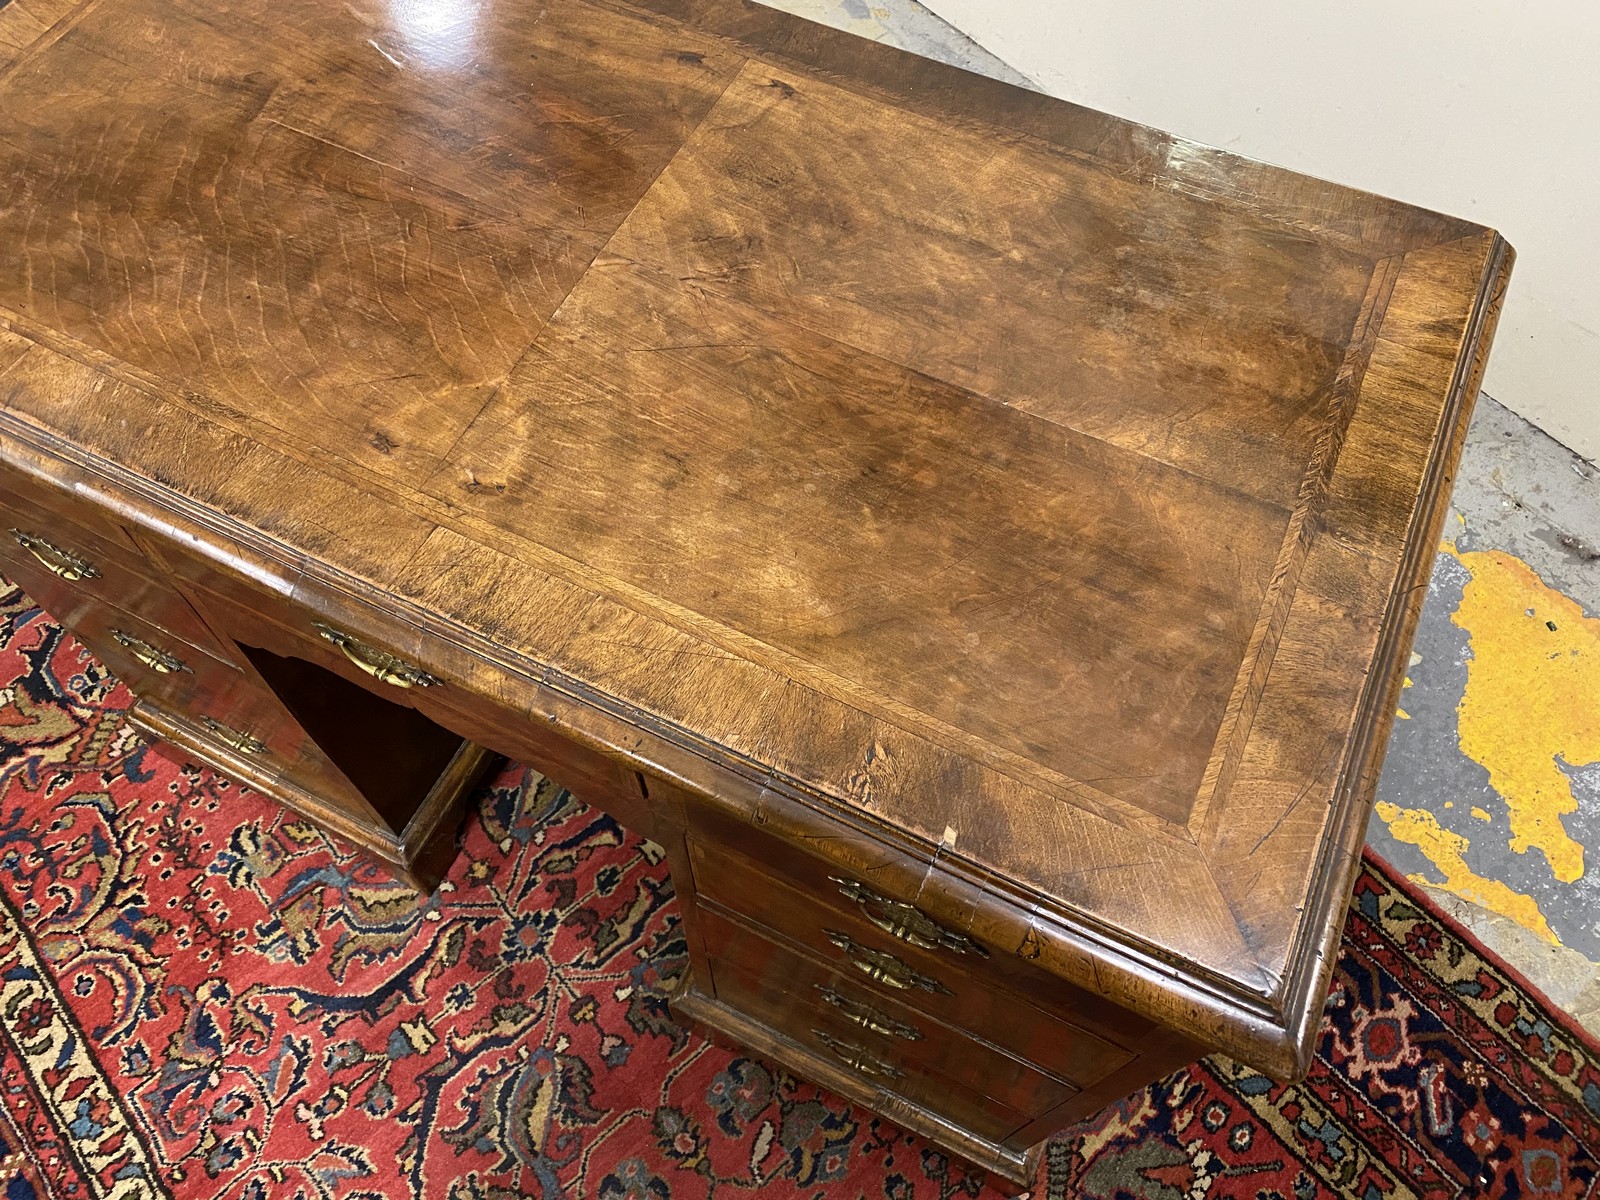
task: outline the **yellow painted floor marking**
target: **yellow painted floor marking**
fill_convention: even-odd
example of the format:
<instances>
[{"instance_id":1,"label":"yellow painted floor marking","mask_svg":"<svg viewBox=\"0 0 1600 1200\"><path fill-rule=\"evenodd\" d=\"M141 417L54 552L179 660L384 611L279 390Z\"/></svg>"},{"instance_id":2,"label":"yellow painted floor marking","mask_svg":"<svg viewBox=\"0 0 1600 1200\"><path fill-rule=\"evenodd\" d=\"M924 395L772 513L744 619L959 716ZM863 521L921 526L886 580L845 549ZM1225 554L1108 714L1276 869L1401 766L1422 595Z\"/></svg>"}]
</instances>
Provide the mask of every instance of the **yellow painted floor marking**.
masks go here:
<instances>
[{"instance_id":1,"label":"yellow painted floor marking","mask_svg":"<svg viewBox=\"0 0 1600 1200\"><path fill-rule=\"evenodd\" d=\"M1467 864L1463 856L1469 845L1466 838L1442 828L1432 813L1421 809L1403 809L1389 802L1378 802L1377 811L1397 840L1418 846L1445 878L1442 884L1419 875L1410 876L1415 882L1441 887L1453 894L1511 919L1553 944L1560 944L1534 898L1512 890L1506 883L1477 875Z\"/></svg>"},{"instance_id":2,"label":"yellow painted floor marking","mask_svg":"<svg viewBox=\"0 0 1600 1200\"><path fill-rule=\"evenodd\" d=\"M1469 634L1468 682L1458 708L1460 749L1488 771L1492 785L1508 805L1512 849L1521 854L1538 847L1545 855L1557 880L1571 884L1584 872L1584 847L1568 834L1560 819L1578 808L1570 783L1556 757L1573 767L1600 761L1600 620L1588 618L1577 603L1549 586L1523 561L1499 550L1455 553L1471 576L1453 620Z\"/></svg>"}]
</instances>

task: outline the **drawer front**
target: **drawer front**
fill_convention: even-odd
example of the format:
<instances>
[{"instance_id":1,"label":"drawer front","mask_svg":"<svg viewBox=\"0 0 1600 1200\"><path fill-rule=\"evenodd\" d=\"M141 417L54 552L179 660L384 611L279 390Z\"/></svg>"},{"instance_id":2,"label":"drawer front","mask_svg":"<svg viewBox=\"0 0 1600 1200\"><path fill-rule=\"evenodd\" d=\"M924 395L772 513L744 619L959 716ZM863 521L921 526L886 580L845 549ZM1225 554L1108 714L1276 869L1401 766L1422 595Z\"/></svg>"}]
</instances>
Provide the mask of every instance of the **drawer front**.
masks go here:
<instances>
[{"instance_id":1,"label":"drawer front","mask_svg":"<svg viewBox=\"0 0 1600 1200\"><path fill-rule=\"evenodd\" d=\"M925 1017L903 1014L922 1023L933 1045L897 1041L849 1023L838 1010L813 999L812 981L831 978L830 973L781 948L709 908L702 912L708 936L718 948L710 965L718 1000L847 1071L864 1085L892 1093L994 1142L1001 1142L1031 1119L1030 1111L1011 1106L992 1092L1011 1092L1036 1103L1041 1095L1028 1096L1026 1087L990 1080L983 1088L929 1063L942 1050L958 1049L962 1037L945 1029L942 1037ZM1043 1092L1070 1097L1072 1089L1048 1080ZM799 973L786 983L783 972L791 968ZM972 1053L962 1067L970 1074Z\"/></svg>"},{"instance_id":2,"label":"drawer front","mask_svg":"<svg viewBox=\"0 0 1600 1200\"><path fill-rule=\"evenodd\" d=\"M628 828L659 839L664 836L636 775L611 758L560 736L529 716L531 684L491 679L487 665L469 679L455 679L436 661L443 656L436 640L352 600L335 608L324 595L314 611L270 592L260 591L204 563L174 556L174 567L217 626L242 643L317 664L395 702L414 708L440 725L545 774L585 802L603 809ZM457 664L461 655L453 652L446 660Z\"/></svg>"},{"instance_id":3,"label":"drawer front","mask_svg":"<svg viewBox=\"0 0 1600 1200\"><path fill-rule=\"evenodd\" d=\"M179 580L200 592L202 605L215 614L224 609L243 614L317 646L318 661L328 660L353 669L352 678L381 687L386 698L409 704L442 681L428 667L442 656L433 639L422 630L357 599L313 587L302 580L295 584L292 601L285 593L246 582L234 574L164 542L153 546Z\"/></svg>"},{"instance_id":4,"label":"drawer front","mask_svg":"<svg viewBox=\"0 0 1600 1200\"><path fill-rule=\"evenodd\" d=\"M0 509L12 523L18 520L31 524L51 525L66 537L82 536L137 553L136 543L114 514L66 488L44 481L0 463Z\"/></svg>"},{"instance_id":5,"label":"drawer front","mask_svg":"<svg viewBox=\"0 0 1600 1200\"><path fill-rule=\"evenodd\" d=\"M941 1116L948 1121L977 1136L999 1144L1028 1122L1026 1115L1005 1108L979 1094L943 1078L916 1070L908 1070L894 1078L870 1078L875 1086ZM835 1058L848 1067L854 1064L857 1071L875 1067L870 1051L848 1037L824 1039L823 1030L804 1028L788 1035L793 1040L820 1054Z\"/></svg>"},{"instance_id":6,"label":"drawer front","mask_svg":"<svg viewBox=\"0 0 1600 1200\"><path fill-rule=\"evenodd\" d=\"M1013 952L1015 945L999 946L969 932L960 920L940 920L917 906L918 890L928 875L927 862L857 835L823 838L808 830L808 843L828 842L830 852L852 865L840 865L801 848L802 842L773 835L721 806L685 793L682 802L691 835L708 845L731 848L769 874L838 913L831 920L897 940L896 952L920 960L930 944L937 947L933 965L979 976L1012 992L1028 1007L1045 1011L1121 1046L1133 1046L1155 1028L1152 1022L1104 998L1037 968Z\"/></svg>"},{"instance_id":7,"label":"drawer front","mask_svg":"<svg viewBox=\"0 0 1600 1200\"><path fill-rule=\"evenodd\" d=\"M236 756L264 775L267 783L282 782L308 793L345 813L364 826L378 827L380 822L367 804L287 712L271 717L262 715L266 707L277 708L276 701L268 697L263 704L252 703L250 697L240 697L235 706L249 711L230 713L233 725L201 712L188 710L162 696L147 692L140 694L140 707L148 719L154 713L166 713L181 719L197 753L215 763L227 775L230 756ZM212 710L222 706L212 703L204 706Z\"/></svg>"},{"instance_id":8,"label":"drawer front","mask_svg":"<svg viewBox=\"0 0 1600 1200\"><path fill-rule=\"evenodd\" d=\"M59 619L82 600L115 607L135 615L218 658L229 659L229 653L182 597L169 585L156 577L154 566L131 551L96 540L61 522L28 521L17 517L0 536L0 571L20 584L44 608Z\"/></svg>"},{"instance_id":9,"label":"drawer front","mask_svg":"<svg viewBox=\"0 0 1600 1200\"><path fill-rule=\"evenodd\" d=\"M690 851L698 895L802 946L821 961L835 965L862 988L973 1034L1082 1088L1106 1076L1133 1059L1133 1054L1053 1014L1031 1007L1007 991L995 988L984 972L989 960L920 949L889 935L854 911L800 892L752 860L690 840Z\"/></svg>"},{"instance_id":10,"label":"drawer front","mask_svg":"<svg viewBox=\"0 0 1600 1200\"><path fill-rule=\"evenodd\" d=\"M280 755L291 747L279 739L286 714L242 672L133 615L92 601L79 601L67 612L55 615L120 679L140 696L148 696L204 725L207 718L243 734L256 734Z\"/></svg>"},{"instance_id":11,"label":"drawer front","mask_svg":"<svg viewBox=\"0 0 1600 1200\"><path fill-rule=\"evenodd\" d=\"M800 1040L807 1031L860 1047L871 1057L906 1075L935 1075L1024 1116L1037 1116L1077 1093L1077 1089L902 1004L871 994L838 968L813 962L708 908L703 912L706 937L714 943L710 968L718 1000Z\"/></svg>"},{"instance_id":12,"label":"drawer front","mask_svg":"<svg viewBox=\"0 0 1600 1200\"><path fill-rule=\"evenodd\" d=\"M259 761L264 772L288 779L371 822L371 810L275 698L242 671L141 618L69 589L51 615L67 628L132 691L182 715L205 731L210 740ZM48 587L49 574L4 562L0 569L31 595Z\"/></svg>"}]
</instances>

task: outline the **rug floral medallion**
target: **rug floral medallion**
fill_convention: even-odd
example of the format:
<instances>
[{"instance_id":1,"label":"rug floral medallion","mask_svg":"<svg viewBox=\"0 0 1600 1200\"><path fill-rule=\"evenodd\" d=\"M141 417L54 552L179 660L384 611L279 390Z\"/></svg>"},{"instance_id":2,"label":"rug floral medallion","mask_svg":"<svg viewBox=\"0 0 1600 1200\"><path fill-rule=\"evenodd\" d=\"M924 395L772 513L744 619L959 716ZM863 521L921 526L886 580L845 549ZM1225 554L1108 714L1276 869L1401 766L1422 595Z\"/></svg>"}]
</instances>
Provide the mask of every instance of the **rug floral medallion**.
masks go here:
<instances>
[{"instance_id":1,"label":"rug floral medallion","mask_svg":"<svg viewBox=\"0 0 1600 1200\"><path fill-rule=\"evenodd\" d=\"M0 1200L241 1197L245 1200L491 1200L565 1196L628 1200L729 1196L911 1199L992 1196L984 1176L891 1124L761 1062L688 1036L671 1019L664 999L684 962L670 885L659 851L533 773L511 766L483 793L448 881L427 900L281 808L215 774L161 757L121 721L129 694L18 590L0 586L0 937ZM1313 1073L1285 1086L1217 1057L1195 1065L1065 1133L1046 1154L1035 1195L1113 1200L1531 1197L1600 1198L1600 1053L1377 862L1368 860L1355 895Z\"/></svg>"}]
</instances>

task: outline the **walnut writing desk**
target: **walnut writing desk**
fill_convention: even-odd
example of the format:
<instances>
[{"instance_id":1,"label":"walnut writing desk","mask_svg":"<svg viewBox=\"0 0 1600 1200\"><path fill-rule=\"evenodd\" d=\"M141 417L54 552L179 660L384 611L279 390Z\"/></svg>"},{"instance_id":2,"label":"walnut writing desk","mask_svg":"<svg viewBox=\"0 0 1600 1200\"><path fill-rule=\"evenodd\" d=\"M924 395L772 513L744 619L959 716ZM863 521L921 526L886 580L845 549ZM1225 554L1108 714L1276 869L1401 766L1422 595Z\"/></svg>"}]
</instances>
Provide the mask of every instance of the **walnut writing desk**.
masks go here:
<instances>
[{"instance_id":1,"label":"walnut writing desk","mask_svg":"<svg viewBox=\"0 0 1600 1200\"><path fill-rule=\"evenodd\" d=\"M0 13L0 565L134 687L140 730L293 806L427 888L450 866L463 797L493 751L528 762L667 848L691 953L676 1011L1020 1184L1049 1133L1211 1048L1284 1078L1306 1066L1414 621L1511 255L1493 231L1247 161L732 0L567 0L446 6L424 0L38 0Z\"/></svg>"}]
</instances>

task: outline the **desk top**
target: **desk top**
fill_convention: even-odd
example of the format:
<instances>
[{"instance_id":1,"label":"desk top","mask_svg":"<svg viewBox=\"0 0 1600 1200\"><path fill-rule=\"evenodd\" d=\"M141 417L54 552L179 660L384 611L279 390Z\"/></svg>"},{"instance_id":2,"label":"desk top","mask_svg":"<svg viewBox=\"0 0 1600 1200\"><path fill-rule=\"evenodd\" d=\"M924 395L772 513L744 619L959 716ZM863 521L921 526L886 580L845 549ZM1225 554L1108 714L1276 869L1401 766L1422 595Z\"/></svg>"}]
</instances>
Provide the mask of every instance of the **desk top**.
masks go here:
<instances>
[{"instance_id":1,"label":"desk top","mask_svg":"<svg viewBox=\"0 0 1600 1200\"><path fill-rule=\"evenodd\" d=\"M722 768L907 839L1073 938L1077 978L1111 970L1140 981L1154 1008L1212 1013L1207 1039L1281 1073L1304 1063L1432 550L1512 254L1491 230L1245 160L733 0L86 0L0 11L0 387L5 433L74 455L87 469L386 605Z\"/></svg>"}]
</instances>

